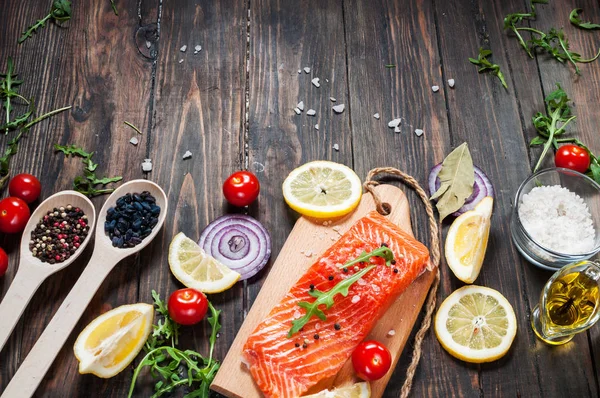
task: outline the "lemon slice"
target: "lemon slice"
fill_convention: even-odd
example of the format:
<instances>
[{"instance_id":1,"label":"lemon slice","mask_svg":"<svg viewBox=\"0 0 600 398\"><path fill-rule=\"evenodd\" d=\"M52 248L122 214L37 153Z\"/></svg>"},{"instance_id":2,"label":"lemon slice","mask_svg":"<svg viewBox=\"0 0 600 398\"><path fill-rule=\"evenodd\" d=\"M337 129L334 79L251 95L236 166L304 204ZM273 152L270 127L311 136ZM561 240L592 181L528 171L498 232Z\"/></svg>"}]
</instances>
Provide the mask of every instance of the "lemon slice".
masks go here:
<instances>
[{"instance_id":1,"label":"lemon slice","mask_svg":"<svg viewBox=\"0 0 600 398\"><path fill-rule=\"evenodd\" d=\"M515 337L517 329L516 317L512 307L503 295L494 289L473 285L469 285L461 288L452 293L441 305L436 315L435 322L435 333L441 345L453 356L464 361L475 363L489 362L499 359L507 353Z\"/></svg>"},{"instance_id":2,"label":"lemon slice","mask_svg":"<svg viewBox=\"0 0 600 398\"><path fill-rule=\"evenodd\" d=\"M362 187L360 179L353 170L344 165L328 161L314 161L305 164L293 170L283 182L283 191L284 199L290 207L302 215L318 218L326 218L342 216L354 210L360 201L362 193Z\"/></svg>"},{"instance_id":3,"label":"lemon slice","mask_svg":"<svg viewBox=\"0 0 600 398\"><path fill-rule=\"evenodd\" d=\"M482 199L473 210L468 211L461 215L454 221L449 229L445 244L445 254L448 266L458 279L466 283L473 283L479 275L484 259L487 246L491 222L491 218L493 205L493 199L489 196Z\"/></svg>"},{"instance_id":4,"label":"lemon slice","mask_svg":"<svg viewBox=\"0 0 600 398\"><path fill-rule=\"evenodd\" d=\"M337 388L333 390L324 390L318 393L310 395L304 396L302 398L371 398L371 392L369 383L365 382L360 382L352 385L343 387Z\"/></svg>"},{"instance_id":5,"label":"lemon slice","mask_svg":"<svg viewBox=\"0 0 600 398\"><path fill-rule=\"evenodd\" d=\"M115 376L130 364L143 347L151 331L154 312L152 305L140 303L131 305L124 305L107 312L94 319L79 335L74 345L74 353L79 362L79 372L83 374L90 373L102 378L109 378Z\"/></svg>"},{"instance_id":6,"label":"lemon slice","mask_svg":"<svg viewBox=\"0 0 600 398\"><path fill-rule=\"evenodd\" d=\"M184 233L179 233L173 239L169 247L168 260L171 271L176 278L187 287L192 288L205 293L217 293L228 289L238 281L241 275L224 265L214 258L208 255L197 243L190 239Z\"/></svg>"}]
</instances>

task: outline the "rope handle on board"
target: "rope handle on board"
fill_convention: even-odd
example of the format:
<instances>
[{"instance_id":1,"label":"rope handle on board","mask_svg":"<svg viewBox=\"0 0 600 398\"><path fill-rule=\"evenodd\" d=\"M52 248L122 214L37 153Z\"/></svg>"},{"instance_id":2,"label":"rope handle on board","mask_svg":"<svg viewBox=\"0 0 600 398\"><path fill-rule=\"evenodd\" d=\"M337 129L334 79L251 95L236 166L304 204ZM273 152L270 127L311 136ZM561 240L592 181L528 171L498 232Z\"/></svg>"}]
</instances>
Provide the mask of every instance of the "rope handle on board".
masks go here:
<instances>
[{"instance_id":1,"label":"rope handle on board","mask_svg":"<svg viewBox=\"0 0 600 398\"><path fill-rule=\"evenodd\" d=\"M404 184L414 189L424 204L428 218L430 234L430 246L431 262L434 268L435 278L433 282L426 301L426 312L419 329L415 337L412 359L407 371L406 378L400 393L400 398L407 398L412 387L413 380L422 352L422 344L426 333L431 325L432 316L436 306L436 295L440 280L439 270L440 256L439 231L432 207L427 194L415 179L411 176L395 168L390 167L374 168L368 174L366 180L363 185L364 189L372 195L379 213L386 215L390 213L388 204L383 203L373 187L380 183L372 179L377 175L382 174L390 174L399 177Z\"/></svg>"}]
</instances>

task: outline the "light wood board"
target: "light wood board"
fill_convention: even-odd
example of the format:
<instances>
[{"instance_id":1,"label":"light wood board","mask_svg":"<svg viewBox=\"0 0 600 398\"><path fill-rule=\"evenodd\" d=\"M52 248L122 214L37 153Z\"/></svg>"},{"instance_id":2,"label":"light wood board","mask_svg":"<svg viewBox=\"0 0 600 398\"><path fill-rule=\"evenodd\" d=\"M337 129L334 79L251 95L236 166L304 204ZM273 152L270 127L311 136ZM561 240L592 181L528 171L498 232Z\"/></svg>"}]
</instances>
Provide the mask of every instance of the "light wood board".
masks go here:
<instances>
[{"instance_id":1,"label":"light wood board","mask_svg":"<svg viewBox=\"0 0 600 398\"><path fill-rule=\"evenodd\" d=\"M211 386L213 390L229 397L253 398L262 396L245 365L241 361L242 348L247 338L296 282L323 252L328 248L359 219L375 208L371 194L364 194L358 209L344 219L335 220L330 226L322 226L323 222L301 217L296 223L271 269L260 292L237 335ZM391 350L394 368L395 367L425 300L434 276L432 272L426 271L396 300L376 325L367 338L377 340L383 343ZM391 204L390 220L412 235L409 207L406 197L399 188L389 185L381 185L375 188L383 201ZM313 393L323 389L352 383L356 381L350 360L348 361L337 375L320 383L308 392ZM382 396L392 372L391 370L384 378L371 383L372 397L377 398ZM391 330L395 332L392 337L388 334Z\"/></svg>"}]
</instances>

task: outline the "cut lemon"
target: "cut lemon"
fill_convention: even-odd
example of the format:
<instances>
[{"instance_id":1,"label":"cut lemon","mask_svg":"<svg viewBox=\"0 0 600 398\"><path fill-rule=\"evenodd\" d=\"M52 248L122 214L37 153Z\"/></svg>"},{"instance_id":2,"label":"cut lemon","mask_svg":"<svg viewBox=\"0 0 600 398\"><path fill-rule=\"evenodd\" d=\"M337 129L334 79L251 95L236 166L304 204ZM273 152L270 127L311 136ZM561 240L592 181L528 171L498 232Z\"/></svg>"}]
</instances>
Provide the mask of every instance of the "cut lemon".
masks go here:
<instances>
[{"instance_id":1,"label":"cut lemon","mask_svg":"<svg viewBox=\"0 0 600 398\"><path fill-rule=\"evenodd\" d=\"M328 161L314 161L305 164L293 170L283 182L283 193L286 203L293 209L303 215L318 218L326 218L342 216L354 210L359 203L362 195L362 187L360 179L353 170L344 165Z\"/></svg>"},{"instance_id":2,"label":"cut lemon","mask_svg":"<svg viewBox=\"0 0 600 398\"><path fill-rule=\"evenodd\" d=\"M140 303L131 305L124 305L102 314L90 323L79 335L74 345L74 353L79 362L79 372L83 374L90 373L102 378L109 378L115 376L130 364L143 347L152 329L154 311L152 305Z\"/></svg>"},{"instance_id":3,"label":"cut lemon","mask_svg":"<svg viewBox=\"0 0 600 398\"><path fill-rule=\"evenodd\" d=\"M187 287L192 288L205 293L217 293L228 289L234 285L239 279L241 275L224 265L214 258L208 255L197 243L190 239L184 233L179 233L173 239L169 247L168 260L171 271L178 280Z\"/></svg>"},{"instance_id":4,"label":"cut lemon","mask_svg":"<svg viewBox=\"0 0 600 398\"><path fill-rule=\"evenodd\" d=\"M369 383L365 382L360 382L352 385L338 388L331 390L324 390L318 393L311 395L303 396L303 398L371 398L371 392Z\"/></svg>"},{"instance_id":5,"label":"cut lemon","mask_svg":"<svg viewBox=\"0 0 600 398\"><path fill-rule=\"evenodd\" d=\"M473 283L479 275L484 259L487 246L491 222L491 218L493 205L493 199L489 196L482 199L473 210L468 211L461 215L454 221L449 229L445 244L445 254L448 266L458 279L466 283Z\"/></svg>"},{"instance_id":6,"label":"cut lemon","mask_svg":"<svg viewBox=\"0 0 600 398\"><path fill-rule=\"evenodd\" d=\"M469 285L461 288L452 293L441 305L436 315L435 322L435 333L441 345L453 356L466 362L477 363L489 362L499 359L507 353L516 335L517 327L515 314L512 307L503 295L494 289L473 285Z\"/></svg>"}]
</instances>

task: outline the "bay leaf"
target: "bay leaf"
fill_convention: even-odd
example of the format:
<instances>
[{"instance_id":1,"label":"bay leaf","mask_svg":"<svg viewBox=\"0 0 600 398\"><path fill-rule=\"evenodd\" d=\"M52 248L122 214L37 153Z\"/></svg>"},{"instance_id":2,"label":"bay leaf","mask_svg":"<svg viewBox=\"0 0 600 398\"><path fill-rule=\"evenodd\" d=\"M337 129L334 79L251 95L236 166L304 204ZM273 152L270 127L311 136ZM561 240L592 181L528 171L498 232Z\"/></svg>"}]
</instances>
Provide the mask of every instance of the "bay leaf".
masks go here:
<instances>
[{"instance_id":1,"label":"bay leaf","mask_svg":"<svg viewBox=\"0 0 600 398\"><path fill-rule=\"evenodd\" d=\"M474 178L474 169L472 160L466 141L450 153L443 161L441 170L438 175L441 183L440 188L432 195L431 200L437 199L436 206L440 216L440 223L449 215L460 209L473 192Z\"/></svg>"}]
</instances>

